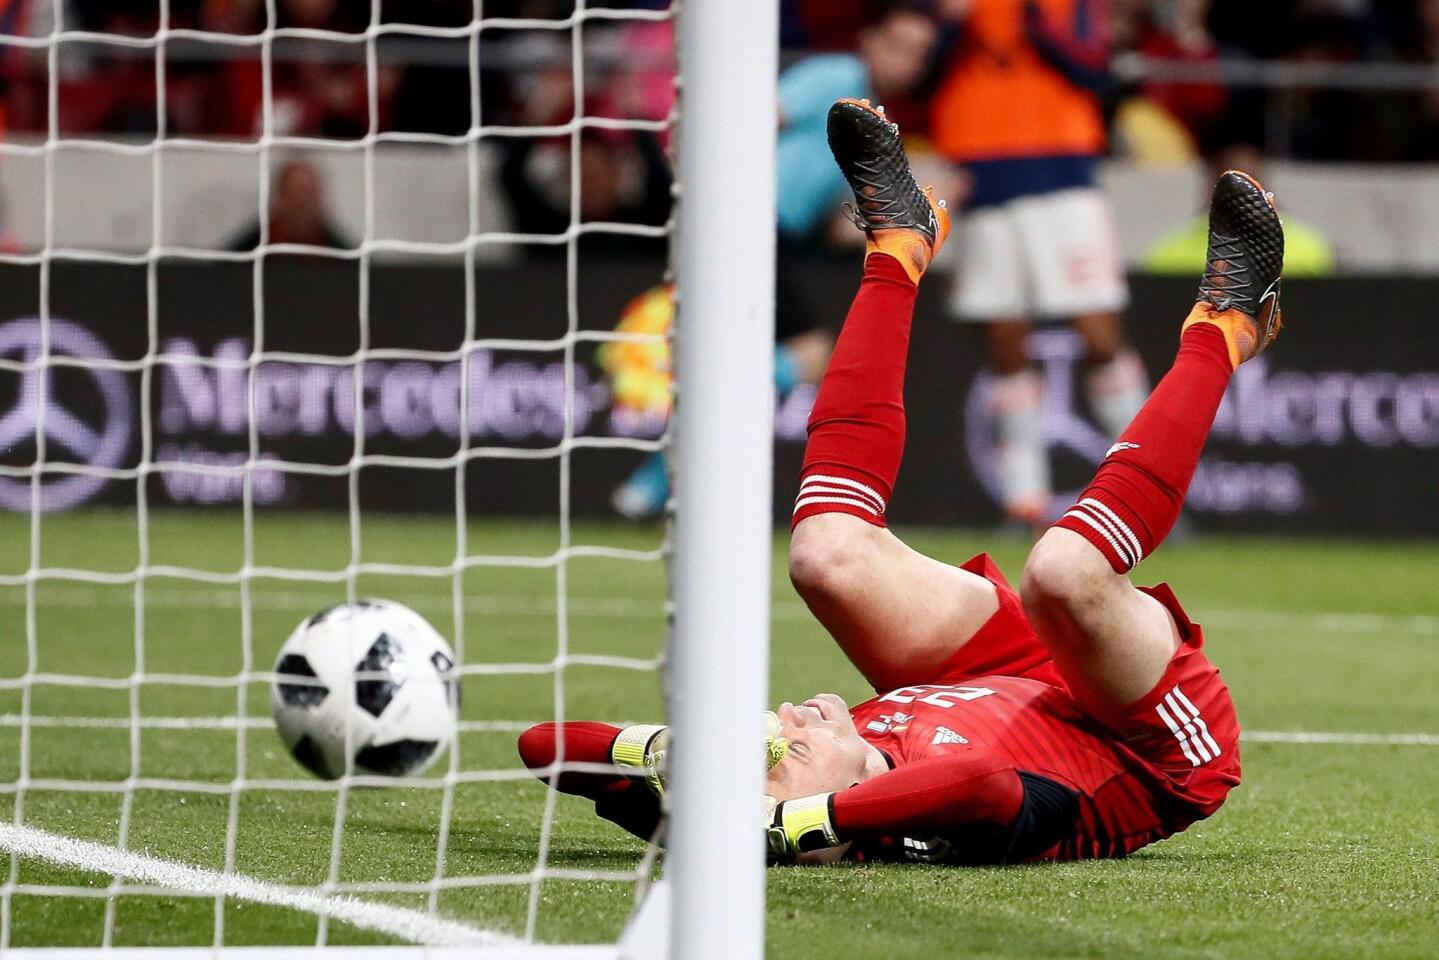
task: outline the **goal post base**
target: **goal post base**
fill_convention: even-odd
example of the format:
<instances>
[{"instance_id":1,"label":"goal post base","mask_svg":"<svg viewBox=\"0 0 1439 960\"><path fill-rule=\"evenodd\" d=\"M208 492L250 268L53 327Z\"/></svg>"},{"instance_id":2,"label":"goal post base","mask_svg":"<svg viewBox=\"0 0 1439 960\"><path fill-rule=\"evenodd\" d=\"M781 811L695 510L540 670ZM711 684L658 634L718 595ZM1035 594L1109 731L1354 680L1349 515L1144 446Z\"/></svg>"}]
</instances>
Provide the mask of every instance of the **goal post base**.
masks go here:
<instances>
[{"instance_id":1,"label":"goal post base","mask_svg":"<svg viewBox=\"0 0 1439 960\"><path fill-rule=\"evenodd\" d=\"M622 960L667 960L670 954L672 897L670 885L665 880L658 880L650 886L641 903L629 921L619 941L619 955Z\"/></svg>"}]
</instances>

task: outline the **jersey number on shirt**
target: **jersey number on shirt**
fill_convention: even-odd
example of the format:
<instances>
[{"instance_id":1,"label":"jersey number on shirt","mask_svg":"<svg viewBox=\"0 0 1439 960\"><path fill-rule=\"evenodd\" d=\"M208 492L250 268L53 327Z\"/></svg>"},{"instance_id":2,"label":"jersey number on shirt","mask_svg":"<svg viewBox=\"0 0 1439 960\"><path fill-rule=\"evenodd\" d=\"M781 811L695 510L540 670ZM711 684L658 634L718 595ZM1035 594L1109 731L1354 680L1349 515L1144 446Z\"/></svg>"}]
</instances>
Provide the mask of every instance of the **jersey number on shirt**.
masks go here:
<instances>
[{"instance_id":1,"label":"jersey number on shirt","mask_svg":"<svg viewBox=\"0 0 1439 960\"><path fill-rule=\"evenodd\" d=\"M965 686L921 685L899 688L880 697L879 701L906 704L917 702L943 708L952 708L956 702L968 702L992 695L997 691L985 687Z\"/></svg>"}]
</instances>

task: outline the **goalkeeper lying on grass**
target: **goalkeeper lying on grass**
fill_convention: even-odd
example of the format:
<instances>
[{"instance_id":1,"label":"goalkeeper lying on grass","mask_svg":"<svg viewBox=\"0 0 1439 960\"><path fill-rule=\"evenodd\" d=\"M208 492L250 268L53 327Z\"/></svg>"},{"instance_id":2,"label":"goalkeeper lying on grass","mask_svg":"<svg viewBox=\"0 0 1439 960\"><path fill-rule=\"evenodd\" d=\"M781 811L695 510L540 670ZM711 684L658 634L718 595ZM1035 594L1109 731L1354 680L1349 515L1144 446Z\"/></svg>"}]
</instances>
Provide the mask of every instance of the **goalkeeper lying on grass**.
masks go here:
<instances>
[{"instance_id":1,"label":"goalkeeper lying on grass","mask_svg":"<svg viewBox=\"0 0 1439 960\"><path fill-rule=\"evenodd\" d=\"M1235 368L1267 346L1279 329L1278 288L1284 237L1271 197L1247 174L1225 173L1214 188L1208 265L1172 367L1108 455L1079 501L1034 545L1017 593L985 555L958 568L921 556L887 530L884 517L900 463L904 432L903 379L917 284L949 230L945 207L915 185L895 127L865 101L844 100L832 107L828 128L834 154L855 192L855 221L869 236L865 270L814 408L792 530L790 572L798 592L880 696L853 708L828 693L770 714L767 835L773 860L892 859L974 865L1123 856L1214 813L1240 779L1238 728L1229 692L1203 650L1203 636L1167 586L1135 588L1127 574L1160 544L1175 521L1226 385ZM593 798L598 814L647 839L659 824L664 728L565 723L564 760L634 769L633 776L563 771L557 789ZM541 723L519 737L521 758L541 777L549 776L556 753L557 725Z\"/></svg>"}]
</instances>

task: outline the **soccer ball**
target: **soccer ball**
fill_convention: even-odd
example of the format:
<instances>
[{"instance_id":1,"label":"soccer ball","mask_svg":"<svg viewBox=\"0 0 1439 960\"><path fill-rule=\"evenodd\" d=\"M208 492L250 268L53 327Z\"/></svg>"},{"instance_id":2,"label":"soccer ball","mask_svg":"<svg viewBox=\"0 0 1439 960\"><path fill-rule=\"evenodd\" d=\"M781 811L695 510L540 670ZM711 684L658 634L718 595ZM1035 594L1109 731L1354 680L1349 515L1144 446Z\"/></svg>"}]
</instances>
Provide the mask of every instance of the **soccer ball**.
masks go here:
<instances>
[{"instance_id":1,"label":"soccer ball","mask_svg":"<svg viewBox=\"0 0 1439 960\"><path fill-rule=\"evenodd\" d=\"M281 739L299 763L325 780L343 776L350 760L355 773L403 776L420 774L433 763L456 736L460 695L452 651L442 636L419 614L400 604L383 599L334 605L305 619L283 644L275 666L271 695L272 713Z\"/></svg>"}]
</instances>

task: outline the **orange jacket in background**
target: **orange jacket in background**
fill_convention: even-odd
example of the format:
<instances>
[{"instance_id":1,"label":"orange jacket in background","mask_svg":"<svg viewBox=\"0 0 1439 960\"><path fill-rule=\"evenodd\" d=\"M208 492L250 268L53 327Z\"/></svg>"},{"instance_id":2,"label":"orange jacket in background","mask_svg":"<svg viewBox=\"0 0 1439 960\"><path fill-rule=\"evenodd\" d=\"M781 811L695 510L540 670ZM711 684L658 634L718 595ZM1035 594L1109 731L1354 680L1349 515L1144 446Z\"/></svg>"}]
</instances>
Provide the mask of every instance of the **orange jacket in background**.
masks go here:
<instances>
[{"instance_id":1,"label":"orange jacket in background","mask_svg":"<svg viewBox=\"0 0 1439 960\"><path fill-rule=\"evenodd\" d=\"M1030 38L1024 0L975 0L931 105L932 137L938 151L957 162L1053 156L1094 156L1103 152L1107 141L1098 97L1069 78L1046 57ZM1077 23L1090 16L1100 21L1107 13L1104 4L1091 4L1084 0L1037 0L1038 10L1053 41L1061 45L1074 35ZM1098 21L1090 26L1095 35L1107 34L1107 24Z\"/></svg>"}]
</instances>

